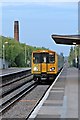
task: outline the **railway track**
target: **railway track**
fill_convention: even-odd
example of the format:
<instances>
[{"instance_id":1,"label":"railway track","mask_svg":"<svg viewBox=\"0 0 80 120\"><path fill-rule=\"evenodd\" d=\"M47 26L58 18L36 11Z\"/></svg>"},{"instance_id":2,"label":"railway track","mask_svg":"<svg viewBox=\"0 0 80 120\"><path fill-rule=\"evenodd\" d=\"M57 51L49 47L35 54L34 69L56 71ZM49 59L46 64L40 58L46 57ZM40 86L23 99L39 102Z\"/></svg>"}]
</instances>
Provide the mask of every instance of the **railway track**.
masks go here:
<instances>
[{"instance_id":1,"label":"railway track","mask_svg":"<svg viewBox=\"0 0 80 120\"><path fill-rule=\"evenodd\" d=\"M30 81L30 78L32 81L32 75L30 70L31 69L27 70L11 73L9 74L1 75L3 76L2 79L2 84L0 84L0 89L1 87L0 92L0 98L1 98L9 94L15 90L22 86Z\"/></svg>"},{"instance_id":2,"label":"railway track","mask_svg":"<svg viewBox=\"0 0 80 120\"><path fill-rule=\"evenodd\" d=\"M38 85L40 85L36 82L32 81L28 83L27 83L13 93L11 93L10 97L7 97L10 95L7 95L7 96L2 98L3 103L1 105L0 103L1 111L0 109L0 114L4 115L4 113L8 111L16 102L18 102L19 99L25 95L34 88ZM30 115L31 115L34 110L38 105L43 98L49 87L48 87L44 93L43 95L42 93L42 95L37 101L34 106L29 113L26 118L28 119Z\"/></svg>"},{"instance_id":3,"label":"railway track","mask_svg":"<svg viewBox=\"0 0 80 120\"><path fill-rule=\"evenodd\" d=\"M19 77L15 79L11 80L10 81L6 83L2 83L0 86L1 89L3 87L9 85L15 82L19 81L24 78L28 77L32 75L30 72L29 74L25 75L26 76Z\"/></svg>"},{"instance_id":4,"label":"railway track","mask_svg":"<svg viewBox=\"0 0 80 120\"><path fill-rule=\"evenodd\" d=\"M0 101L2 101L2 103L0 103L0 109L1 107L0 111L0 114L3 114L4 112L5 111L14 103L24 95L32 89L37 85L36 82L31 81L34 80L31 78L33 78L31 73L31 69L27 69L29 70L25 70L12 73L8 74L2 75L2 85L0 82L0 88L3 88L1 89L0 90Z\"/></svg>"},{"instance_id":5,"label":"railway track","mask_svg":"<svg viewBox=\"0 0 80 120\"><path fill-rule=\"evenodd\" d=\"M10 94L2 98L2 103L0 105L1 110L0 108L0 114L4 114L6 110L8 110L16 101L17 103L17 99L18 100L30 91L37 86L38 83L33 81L31 81L27 83L21 87Z\"/></svg>"},{"instance_id":6,"label":"railway track","mask_svg":"<svg viewBox=\"0 0 80 120\"><path fill-rule=\"evenodd\" d=\"M15 82L15 80L20 78L24 78L29 74L31 74L31 69L26 69L28 70L23 70L14 72L10 73L12 72L9 73L0 75L0 79L3 81L0 81L0 87L5 86L8 82L8 85L11 81Z\"/></svg>"},{"instance_id":7,"label":"railway track","mask_svg":"<svg viewBox=\"0 0 80 120\"><path fill-rule=\"evenodd\" d=\"M62 68L58 73L54 81L48 88L43 95L38 101L34 107L30 112L26 119L31 120L31 119L35 119L35 117L39 110L42 105L47 98L49 94L49 93L52 88L56 83L64 68Z\"/></svg>"},{"instance_id":8,"label":"railway track","mask_svg":"<svg viewBox=\"0 0 80 120\"><path fill-rule=\"evenodd\" d=\"M19 78L19 79L14 81L13 83L13 81L8 84L7 84L3 87L2 88L2 94L0 91L0 99L2 96L2 98L7 95L19 88L29 82L33 80L32 78L34 77L30 74L31 75L28 75L24 80L23 78Z\"/></svg>"}]
</instances>

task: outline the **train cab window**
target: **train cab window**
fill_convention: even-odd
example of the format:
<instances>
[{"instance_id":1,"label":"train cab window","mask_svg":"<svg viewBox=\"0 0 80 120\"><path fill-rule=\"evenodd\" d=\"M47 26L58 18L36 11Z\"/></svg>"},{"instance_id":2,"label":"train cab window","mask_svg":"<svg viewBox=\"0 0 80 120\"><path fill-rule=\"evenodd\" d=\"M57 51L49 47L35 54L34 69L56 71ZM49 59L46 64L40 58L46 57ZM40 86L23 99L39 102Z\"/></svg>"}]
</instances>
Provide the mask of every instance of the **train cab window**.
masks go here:
<instances>
[{"instance_id":1,"label":"train cab window","mask_svg":"<svg viewBox=\"0 0 80 120\"><path fill-rule=\"evenodd\" d=\"M33 56L34 60L33 58L33 63L36 63L34 64L39 63L40 63L40 56L42 56L38 53L34 53Z\"/></svg>"},{"instance_id":2,"label":"train cab window","mask_svg":"<svg viewBox=\"0 0 80 120\"><path fill-rule=\"evenodd\" d=\"M53 55L49 54L49 63L53 63L55 60L55 55Z\"/></svg>"}]
</instances>

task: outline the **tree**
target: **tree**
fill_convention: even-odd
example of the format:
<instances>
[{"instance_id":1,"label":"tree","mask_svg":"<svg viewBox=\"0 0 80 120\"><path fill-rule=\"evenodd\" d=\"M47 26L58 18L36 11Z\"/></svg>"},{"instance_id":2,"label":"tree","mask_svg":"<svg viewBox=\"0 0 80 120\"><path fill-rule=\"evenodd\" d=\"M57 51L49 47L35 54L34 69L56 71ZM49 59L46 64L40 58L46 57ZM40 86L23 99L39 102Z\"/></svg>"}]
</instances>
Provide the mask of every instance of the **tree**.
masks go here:
<instances>
[{"instance_id":1,"label":"tree","mask_svg":"<svg viewBox=\"0 0 80 120\"><path fill-rule=\"evenodd\" d=\"M25 62L24 55L25 54L22 53L18 54L19 55L15 58L15 62L17 66L18 67L25 67L26 66Z\"/></svg>"},{"instance_id":2,"label":"tree","mask_svg":"<svg viewBox=\"0 0 80 120\"><path fill-rule=\"evenodd\" d=\"M32 51L34 51L40 49L47 49L43 47L42 48L38 47L35 47L20 43L16 41L12 38L8 37L0 36L0 58L3 58L2 53L3 49L3 45L5 45L5 49L4 49L6 62L7 60L12 68L14 66L20 67L24 67L29 66L30 68L31 64L31 59ZM9 44L4 44L7 42Z\"/></svg>"}]
</instances>

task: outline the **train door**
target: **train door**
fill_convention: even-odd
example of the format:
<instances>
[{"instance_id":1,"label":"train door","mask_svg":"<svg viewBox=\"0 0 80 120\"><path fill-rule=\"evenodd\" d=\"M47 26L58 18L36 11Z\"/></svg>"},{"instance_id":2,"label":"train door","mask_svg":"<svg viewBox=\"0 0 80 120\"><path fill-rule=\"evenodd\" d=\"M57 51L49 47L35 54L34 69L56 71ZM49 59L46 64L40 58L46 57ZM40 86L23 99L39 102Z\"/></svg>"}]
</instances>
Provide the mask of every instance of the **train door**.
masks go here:
<instances>
[{"instance_id":1,"label":"train door","mask_svg":"<svg viewBox=\"0 0 80 120\"><path fill-rule=\"evenodd\" d=\"M42 53L41 56L41 73L46 73L47 72L47 68L48 58L48 53Z\"/></svg>"}]
</instances>

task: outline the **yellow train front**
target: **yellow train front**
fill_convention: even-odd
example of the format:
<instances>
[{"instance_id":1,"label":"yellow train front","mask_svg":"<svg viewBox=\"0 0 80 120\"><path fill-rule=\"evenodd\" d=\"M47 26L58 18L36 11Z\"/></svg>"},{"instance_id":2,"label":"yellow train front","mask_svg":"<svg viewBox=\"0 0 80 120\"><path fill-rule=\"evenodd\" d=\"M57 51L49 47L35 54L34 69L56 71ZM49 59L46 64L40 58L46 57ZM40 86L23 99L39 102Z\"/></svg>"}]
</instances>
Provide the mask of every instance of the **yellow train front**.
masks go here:
<instances>
[{"instance_id":1,"label":"yellow train front","mask_svg":"<svg viewBox=\"0 0 80 120\"><path fill-rule=\"evenodd\" d=\"M56 53L56 52L49 50L36 50L38 51L34 51L32 54L32 72L34 80L44 80L48 79L46 80L51 79L53 80L54 76L58 73L59 69L61 69L62 65L60 65L57 63L61 60L58 61L58 57L60 60L60 58Z\"/></svg>"}]
</instances>

